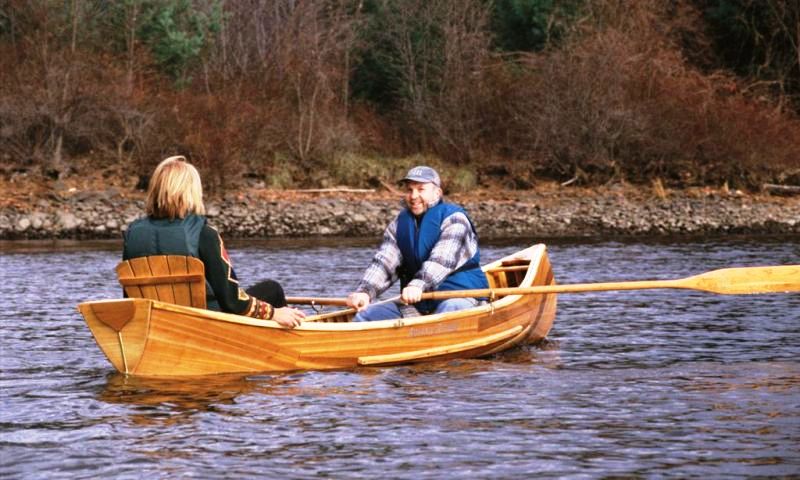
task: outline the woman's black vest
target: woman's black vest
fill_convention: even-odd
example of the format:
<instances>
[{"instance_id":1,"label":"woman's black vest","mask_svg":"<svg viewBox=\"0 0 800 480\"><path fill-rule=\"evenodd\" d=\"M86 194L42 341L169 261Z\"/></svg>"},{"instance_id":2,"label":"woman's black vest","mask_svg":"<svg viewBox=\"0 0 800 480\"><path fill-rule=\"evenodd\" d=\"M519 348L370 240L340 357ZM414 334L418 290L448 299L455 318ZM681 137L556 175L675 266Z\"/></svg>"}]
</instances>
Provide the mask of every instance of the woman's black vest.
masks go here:
<instances>
[{"instance_id":1,"label":"woman's black vest","mask_svg":"<svg viewBox=\"0 0 800 480\"><path fill-rule=\"evenodd\" d=\"M158 219L150 217L141 218L131 223L124 235L123 260L154 255L181 255L199 258L199 250L200 234L207 222L206 217L192 214L182 219L178 218L173 220L162 218ZM207 308L214 310L220 309L212 288L208 281L206 282Z\"/></svg>"}]
</instances>

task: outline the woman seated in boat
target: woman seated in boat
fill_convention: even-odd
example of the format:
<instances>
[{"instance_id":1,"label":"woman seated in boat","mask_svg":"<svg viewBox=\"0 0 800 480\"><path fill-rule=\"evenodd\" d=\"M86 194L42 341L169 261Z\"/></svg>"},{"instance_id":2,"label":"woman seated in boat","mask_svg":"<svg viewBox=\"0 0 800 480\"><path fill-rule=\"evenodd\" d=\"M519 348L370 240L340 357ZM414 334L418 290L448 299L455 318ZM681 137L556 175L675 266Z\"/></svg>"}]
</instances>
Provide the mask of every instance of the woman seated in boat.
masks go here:
<instances>
[{"instance_id":1,"label":"woman seated in boat","mask_svg":"<svg viewBox=\"0 0 800 480\"><path fill-rule=\"evenodd\" d=\"M355 290L348 297L348 305L359 310L354 321L368 321L389 319L422 314L442 313L477 306L479 298L456 298L439 301L430 300L420 301L423 291L434 291L489 288L488 282L480 267L480 256L477 234L472 222L462 207L442 201L441 179L434 169L426 166L416 166L401 180L405 188L405 207L385 230L382 243ZM401 284L401 299L405 306L392 302L369 305L371 301L390 287L399 277Z\"/></svg>"},{"instance_id":2,"label":"woman seated in boat","mask_svg":"<svg viewBox=\"0 0 800 480\"><path fill-rule=\"evenodd\" d=\"M247 293L240 287L229 256L218 232L207 224L200 177L198 171L182 155L164 159L156 168L150 180L145 206L146 216L130 223L124 235L123 260L154 255L184 255L198 258L203 262L205 271L208 309L263 319L271 319L285 327L293 327L300 324L305 315L302 311L288 307L280 285L271 281L271 292L264 292L265 301ZM265 284L261 283L262 292Z\"/></svg>"}]
</instances>

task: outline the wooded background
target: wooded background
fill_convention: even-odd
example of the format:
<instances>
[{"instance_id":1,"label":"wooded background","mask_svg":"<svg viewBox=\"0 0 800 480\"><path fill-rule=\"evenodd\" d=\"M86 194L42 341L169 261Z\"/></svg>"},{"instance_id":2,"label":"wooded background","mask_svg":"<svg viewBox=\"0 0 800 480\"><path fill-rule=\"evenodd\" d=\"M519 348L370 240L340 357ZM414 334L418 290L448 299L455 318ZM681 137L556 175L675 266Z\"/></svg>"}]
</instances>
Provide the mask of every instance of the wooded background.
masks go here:
<instances>
[{"instance_id":1,"label":"wooded background","mask_svg":"<svg viewBox=\"0 0 800 480\"><path fill-rule=\"evenodd\" d=\"M684 186L707 185L753 188L764 182L800 184L800 8L798 0L194 0L0 0L0 164L3 176L36 175L56 180L92 168L114 175L145 175L165 156L182 153L201 168L207 187L218 192L255 181L274 188L344 185L362 187L393 179L409 165L426 162L445 170L450 189L462 191L488 185L528 189L541 178L587 185L616 181Z\"/></svg>"}]
</instances>

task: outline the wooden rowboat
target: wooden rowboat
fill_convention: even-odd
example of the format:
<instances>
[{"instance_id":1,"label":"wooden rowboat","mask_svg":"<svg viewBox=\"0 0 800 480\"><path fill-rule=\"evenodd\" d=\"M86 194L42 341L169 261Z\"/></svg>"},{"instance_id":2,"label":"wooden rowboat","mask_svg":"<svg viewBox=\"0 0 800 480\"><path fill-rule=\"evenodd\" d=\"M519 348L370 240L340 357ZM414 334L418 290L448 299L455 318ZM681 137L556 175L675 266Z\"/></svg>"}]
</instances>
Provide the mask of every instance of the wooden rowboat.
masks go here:
<instances>
[{"instance_id":1,"label":"wooden rowboat","mask_svg":"<svg viewBox=\"0 0 800 480\"><path fill-rule=\"evenodd\" d=\"M551 328L556 312L556 293L528 295L509 295L470 309L443 314L372 322L351 322L355 311L348 309L308 317L302 325L293 329L283 328L273 321L261 320L146 298L132 298L84 302L78 307L99 346L113 366L120 372L138 377L181 376L254 372L281 372L302 370L346 369L358 366L380 366L455 358L469 358L490 355L523 343L535 343L543 340ZM544 245L538 244L482 267L492 288L525 287L556 284Z\"/></svg>"}]
</instances>

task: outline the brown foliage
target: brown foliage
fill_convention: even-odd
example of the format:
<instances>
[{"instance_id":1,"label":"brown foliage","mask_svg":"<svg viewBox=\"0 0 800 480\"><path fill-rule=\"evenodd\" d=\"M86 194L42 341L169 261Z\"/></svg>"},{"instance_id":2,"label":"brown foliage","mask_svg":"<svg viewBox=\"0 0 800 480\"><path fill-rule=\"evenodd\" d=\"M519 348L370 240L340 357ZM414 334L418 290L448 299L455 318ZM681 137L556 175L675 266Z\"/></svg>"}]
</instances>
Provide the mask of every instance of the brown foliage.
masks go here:
<instances>
[{"instance_id":1,"label":"brown foliage","mask_svg":"<svg viewBox=\"0 0 800 480\"><path fill-rule=\"evenodd\" d=\"M394 67L401 78L403 100L399 117L402 132L412 141L408 142L414 149L434 151L447 160L457 164L471 161L481 157L484 125L482 115L491 87L484 83L486 77L483 70L487 67L490 54L490 38L488 30L489 12L484 3L477 0L405 0L400 8L387 8L387 28L382 35L398 54L394 61Z\"/></svg>"},{"instance_id":2,"label":"brown foliage","mask_svg":"<svg viewBox=\"0 0 800 480\"><path fill-rule=\"evenodd\" d=\"M113 161L130 161L145 140L151 124L151 115L137 109L137 98L123 87L126 83L124 71L116 67L115 60L93 44L98 40L90 38L82 24L100 14L90 2L73 1L69 3L68 15L59 18L58 10L49 8L46 2L15 1L10 15L13 35L0 45L0 131L0 147L7 158L33 169L40 169L50 176L59 177L69 172L69 159L93 155Z\"/></svg>"},{"instance_id":3,"label":"brown foliage","mask_svg":"<svg viewBox=\"0 0 800 480\"><path fill-rule=\"evenodd\" d=\"M531 160L535 168L546 174L592 182L621 179L642 183L653 177L662 177L672 184L723 184L753 186L782 172L800 166L794 150L800 137L798 122L738 92L735 79L722 73L705 75L688 65L677 45L675 31L668 29L671 2L649 0L626 6L624 15L616 11L617 2L595 2L597 18L610 20L593 26L574 38L566 48L541 56L523 59L520 63L522 71L510 82L502 76L510 93L504 116L511 119L505 151Z\"/></svg>"},{"instance_id":4,"label":"brown foliage","mask_svg":"<svg viewBox=\"0 0 800 480\"><path fill-rule=\"evenodd\" d=\"M86 156L128 166L142 175L166 155L185 154L201 168L211 191L235 185L245 176L288 178L288 183L321 182L339 154L354 153L391 157L432 151L449 164L465 168L478 164L478 182L492 176L514 177L511 187L529 187L538 175L593 183L620 180L649 183L656 177L667 186L707 184L756 187L763 181L781 181L800 172L800 120L785 112L781 100L759 95L729 73L701 71L712 63L703 54L707 42L698 12L688 0L588 1L585 16L564 46L538 54L496 55L490 51L487 6L480 0L405 0L383 33L398 54L394 60L405 94L397 111L380 112L365 104L352 104L349 84L353 52L357 51L363 16L357 5L347 1L307 2L264 0L225 3L225 25L185 89L179 90L157 70L135 37L137 10L126 11L121 39L124 53L106 46L103 38L86 30L103 18L99 3L76 0L65 3L69 14L59 17L42 2L12 0L11 32L0 38L0 152L2 162L59 176L69 172L68 160ZM419 29L432 34L415 45L407 40Z\"/></svg>"},{"instance_id":5,"label":"brown foliage","mask_svg":"<svg viewBox=\"0 0 800 480\"><path fill-rule=\"evenodd\" d=\"M330 157L335 150L352 148L357 141L347 126L348 70L348 53L355 39L355 18L347 14L344 4L316 2L262 2L247 5L234 2L227 4L229 23L218 42L218 48L210 62L220 74L214 81L216 95L225 95L231 80L241 82L234 96L247 99L251 106L261 111L263 128L252 133L260 136L258 149L263 161L278 151L286 151L305 165Z\"/></svg>"}]
</instances>

